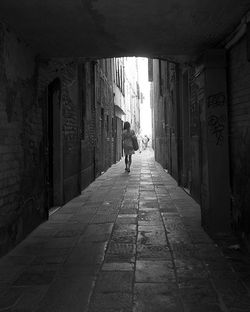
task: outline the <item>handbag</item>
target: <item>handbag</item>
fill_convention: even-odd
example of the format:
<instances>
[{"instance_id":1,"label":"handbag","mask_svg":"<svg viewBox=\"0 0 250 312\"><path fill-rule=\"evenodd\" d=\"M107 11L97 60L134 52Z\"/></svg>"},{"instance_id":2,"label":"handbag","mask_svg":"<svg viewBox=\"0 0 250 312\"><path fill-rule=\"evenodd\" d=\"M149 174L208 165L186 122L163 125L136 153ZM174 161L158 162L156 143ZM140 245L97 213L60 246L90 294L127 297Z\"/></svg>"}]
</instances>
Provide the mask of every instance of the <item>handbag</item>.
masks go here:
<instances>
[{"instance_id":1,"label":"handbag","mask_svg":"<svg viewBox=\"0 0 250 312\"><path fill-rule=\"evenodd\" d=\"M132 137L132 142L133 148L136 152L139 148L139 145L137 139L137 138L134 134Z\"/></svg>"}]
</instances>

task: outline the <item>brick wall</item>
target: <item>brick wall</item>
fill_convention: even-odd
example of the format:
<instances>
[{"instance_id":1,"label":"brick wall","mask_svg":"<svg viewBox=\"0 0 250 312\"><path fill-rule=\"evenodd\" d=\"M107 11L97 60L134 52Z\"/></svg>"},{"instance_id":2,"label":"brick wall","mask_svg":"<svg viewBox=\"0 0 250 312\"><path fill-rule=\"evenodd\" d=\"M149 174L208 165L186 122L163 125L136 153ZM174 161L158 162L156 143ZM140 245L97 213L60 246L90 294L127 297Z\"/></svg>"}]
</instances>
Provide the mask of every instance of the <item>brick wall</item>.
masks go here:
<instances>
[{"instance_id":1,"label":"brick wall","mask_svg":"<svg viewBox=\"0 0 250 312\"><path fill-rule=\"evenodd\" d=\"M46 217L43 207L44 199L44 190L42 186L44 181L42 155L42 109L36 99L36 64L34 56L28 46L10 30L5 24L0 24L0 139L0 159L1 163L0 170L0 255L6 252L19 241L38 224Z\"/></svg>"},{"instance_id":2,"label":"brick wall","mask_svg":"<svg viewBox=\"0 0 250 312\"><path fill-rule=\"evenodd\" d=\"M62 135L61 149L58 153L58 161L61 161L61 167L57 170L62 170L61 181L62 179L63 196L62 194L61 204L68 201L80 193L80 150L81 146L80 141L80 124L81 112L79 100L78 69L78 63L69 59L51 59L49 60L41 60L39 64L38 100L43 103L44 111L44 116L45 124L47 121L47 114L46 109L48 98L48 87L55 79L59 79L61 86L60 104L60 109L56 112L54 117L58 119L52 121L57 124L61 128L58 130ZM47 132L46 125L44 127L44 138L46 142Z\"/></svg>"},{"instance_id":3,"label":"brick wall","mask_svg":"<svg viewBox=\"0 0 250 312\"><path fill-rule=\"evenodd\" d=\"M111 63L112 59L107 59L105 60L98 60L96 67L96 74L97 96L96 107L97 117L96 121L97 137L97 158L98 170L97 174L99 174L103 171L107 170L113 163L114 159L114 144L116 144L113 136L112 125L112 118L114 118L114 103L112 77Z\"/></svg>"},{"instance_id":4,"label":"brick wall","mask_svg":"<svg viewBox=\"0 0 250 312\"><path fill-rule=\"evenodd\" d=\"M245 37L230 49L228 54L229 68L228 67L229 77L229 105L230 151L231 175L232 201L232 220L234 229L249 238L250 232L250 149L250 63L247 59L246 50L246 39Z\"/></svg>"},{"instance_id":5,"label":"brick wall","mask_svg":"<svg viewBox=\"0 0 250 312\"><path fill-rule=\"evenodd\" d=\"M199 73L199 74L195 72L195 68L190 68L190 77L191 75L190 84L190 142L190 146L191 152L190 150L191 160L191 180L190 191L194 199L198 202L200 202L201 190L201 180L200 165L201 161L200 156L200 130L201 132L200 123L200 110L203 105L204 100L205 96L205 92L204 85L205 87L204 76L203 72Z\"/></svg>"},{"instance_id":6,"label":"brick wall","mask_svg":"<svg viewBox=\"0 0 250 312\"><path fill-rule=\"evenodd\" d=\"M96 118L95 97L94 89L95 91L94 64L91 62L86 62L81 66L79 67L80 81L79 80L80 92L82 95L80 98L80 106L82 106L82 121L81 150L81 189L83 189L93 181L95 177L95 163L96 131L96 124L95 126Z\"/></svg>"}]
</instances>

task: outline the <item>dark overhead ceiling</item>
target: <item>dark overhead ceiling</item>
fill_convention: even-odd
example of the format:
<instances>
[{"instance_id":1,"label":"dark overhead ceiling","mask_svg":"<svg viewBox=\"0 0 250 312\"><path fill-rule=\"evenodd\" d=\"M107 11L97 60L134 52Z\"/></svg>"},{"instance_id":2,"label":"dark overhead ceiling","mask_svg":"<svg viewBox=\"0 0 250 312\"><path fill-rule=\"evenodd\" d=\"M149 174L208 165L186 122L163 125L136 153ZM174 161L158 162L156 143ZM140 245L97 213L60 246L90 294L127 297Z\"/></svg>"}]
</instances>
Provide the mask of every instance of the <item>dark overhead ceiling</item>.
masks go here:
<instances>
[{"instance_id":1,"label":"dark overhead ceiling","mask_svg":"<svg viewBox=\"0 0 250 312\"><path fill-rule=\"evenodd\" d=\"M44 56L63 56L104 57L138 55L145 56L192 55L205 49L213 47L234 29L239 23L242 17L250 7L250 0L111 0L0 0L0 18L6 22L39 53Z\"/></svg>"}]
</instances>

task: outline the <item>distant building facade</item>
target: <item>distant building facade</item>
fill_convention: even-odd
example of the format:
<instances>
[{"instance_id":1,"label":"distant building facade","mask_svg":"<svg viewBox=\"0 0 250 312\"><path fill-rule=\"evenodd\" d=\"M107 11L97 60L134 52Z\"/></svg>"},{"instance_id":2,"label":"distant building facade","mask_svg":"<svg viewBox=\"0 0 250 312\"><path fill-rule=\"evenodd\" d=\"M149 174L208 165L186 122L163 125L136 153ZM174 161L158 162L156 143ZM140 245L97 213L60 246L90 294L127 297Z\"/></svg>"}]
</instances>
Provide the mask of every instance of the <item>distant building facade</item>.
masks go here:
<instances>
[{"instance_id":1,"label":"distant building facade","mask_svg":"<svg viewBox=\"0 0 250 312\"><path fill-rule=\"evenodd\" d=\"M125 116L126 120L130 122L131 126L131 127L135 132L136 134L140 133L140 101L141 97L140 88L138 80L138 61L136 57L126 58L128 57L124 58L124 65L126 70L125 73L125 88L126 92L125 105Z\"/></svg>"}]
</instances>

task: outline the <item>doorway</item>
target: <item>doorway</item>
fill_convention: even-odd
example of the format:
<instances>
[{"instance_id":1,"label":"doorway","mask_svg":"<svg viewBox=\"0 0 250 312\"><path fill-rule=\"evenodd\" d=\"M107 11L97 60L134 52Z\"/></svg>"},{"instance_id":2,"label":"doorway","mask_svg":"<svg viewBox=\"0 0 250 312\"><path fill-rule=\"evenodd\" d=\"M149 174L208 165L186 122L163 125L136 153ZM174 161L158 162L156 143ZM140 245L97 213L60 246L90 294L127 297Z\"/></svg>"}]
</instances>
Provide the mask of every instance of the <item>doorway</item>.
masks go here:
<instances>
[{"instance_id":1,"label":"doorway","mask_svg":"<svg viewBox=\"0 0 250 312\"><path fill-rule=\"evenodd\" d=\"M181 119L181 123L182 127L181 131L182 131L181 135L182 139L182 161L181 166L182 170L181 179L181 183L185 190L189 193L190 193L191 183L191 176L190 149L190 118L189 113L190 115L189 102L189 82L188 71L186 70L182 75L182 96Z\"/></svg>"},{"instance_id":2,"label":"doorway","mask_svg":"<svg viewBox=\"0 0 250 312\"><path fill-rule=\"evenodd\" d=\"M49 213L54 210L58 207L62 205L63 201L63 187L62 154L62 129L61 124L62 120L61 115L61 83L58 77L48 85L48 89L47 112L48 116L47 133L47 148L46 146L47 154L47 183L48 205L48 209Z\"/></svg>"}]
</instances>

